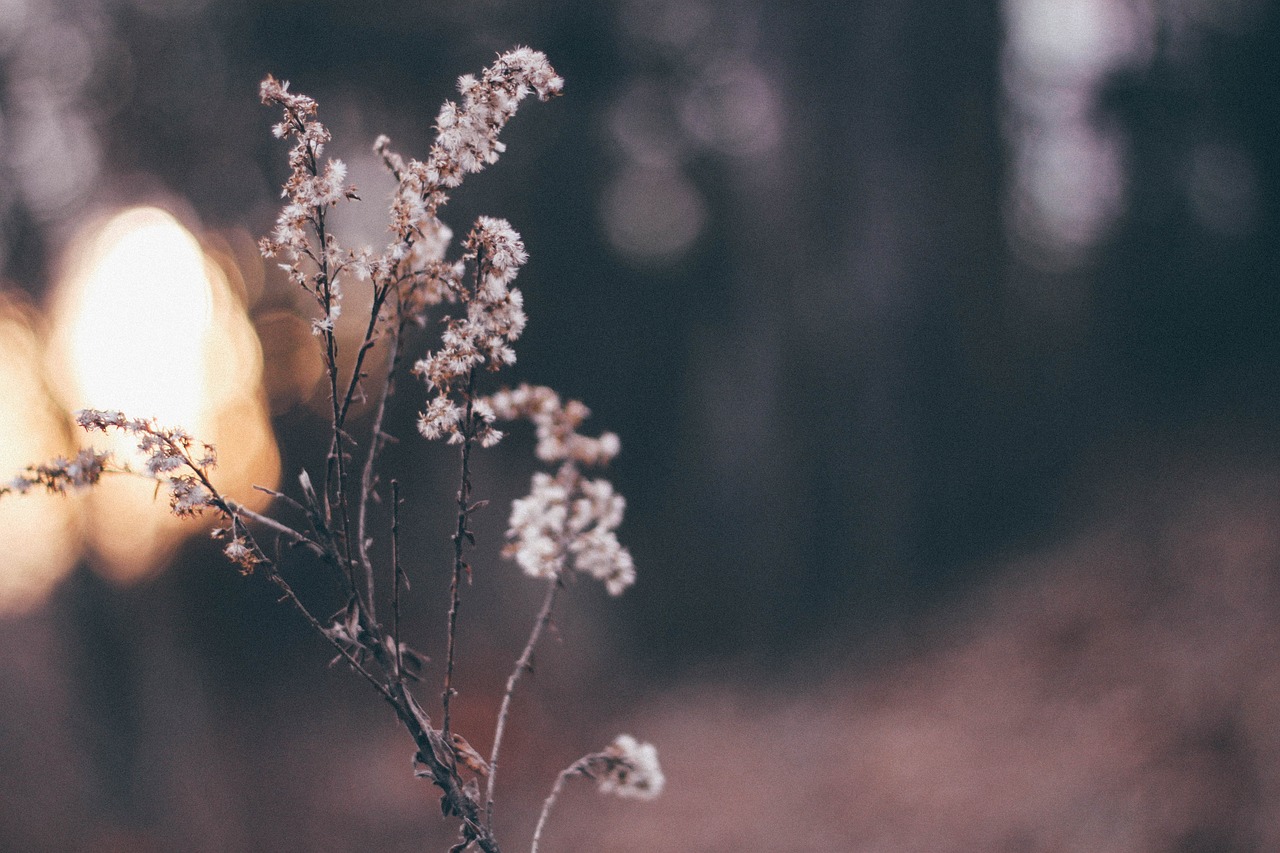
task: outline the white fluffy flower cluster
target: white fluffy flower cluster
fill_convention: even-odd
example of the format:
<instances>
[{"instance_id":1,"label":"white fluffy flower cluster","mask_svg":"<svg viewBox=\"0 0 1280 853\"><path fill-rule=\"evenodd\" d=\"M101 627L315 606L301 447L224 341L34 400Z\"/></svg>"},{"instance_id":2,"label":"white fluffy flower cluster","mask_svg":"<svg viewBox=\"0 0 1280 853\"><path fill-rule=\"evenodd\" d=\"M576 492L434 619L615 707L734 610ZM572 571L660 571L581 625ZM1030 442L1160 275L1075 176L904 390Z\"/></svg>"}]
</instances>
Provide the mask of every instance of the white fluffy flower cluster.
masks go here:
<instances>
[{"instance_id":1,"label":"white fluffy flower cluster","mask_svg":"<svg viewBox=\"0 0 1280 853\"><path fill-rule=\"evenodd\" d=\"M641 799L653 799L661 793L665 783L665 778L659 765L656 747L652 744L639 742L630 735L622 734L598 756L604 768L592 768L599 781L599 789L602 793Z\"/></svg>"},{"instance_id":2,"label":"white fluffy flower cluster","mask_svg":"<svg viewBox=\"0 0 1280 853\"><path fill-rule=\"evenodd\" d=\"M319 159L325 145L331 138L328 130L316 119L317 105L313 98L288 92L289 83L279 81L269 74L260 85L260 98L264 104L276 104L284 108L284 119L272 128L276 138L296 137L296 141L289 153L290 176L281 193L289 201L280 214L274 234L260 243L264 254L269 256L283 252L295 259L311 251L304 228L309 223L313 223L316 209L332 206L342 199L354 196L354 188L345 186L346 166L341 160L331 160L320 170Z\"/></svg>"},{"instance_id":3,"label":"white fluffy flower cluster","mask_svg":"<svg viewBox=\"0 0 1280 853\"><path fill-rule=\"evenodd\" d=\"M426 161L407 160L390 149L390 139L381 135L373 147L399 182L391 206L391 228L396 240L382 257L372 262L373 276L389 276L406 259L412 274L401 278L401 303L408 316L419 316L424 307L454 300L461 291L462 262L446 263L443 256L453 233L436 217L439 209L447 202L446 190L458 186L466 174L478 172L496 161L504 148L498 137L521 101L533 92L543 101L562 92L563 82L542 53L528 48L518 48L503 54L478 79L469 74L458 79L462 104L446 101L437 117L437 136Z\"/></svg>"},{"instance_id":4,"label":"white fluffy flower cluster","mask_svg":"<svg viewBox=\"0 0 1280 853\"><path fill-rule=\"evenodd\" d=\"M544 54L526 47L520 47L499 56L495 64L485 70L478 81L473 75L464 75L458 79L458 89L463 98L462 105L447 100L438 114L436 123L438 134L428 167L443 187L454 187L461 183L464 174L479 172L487 165L495 163L506 147L497 139L500 131L515 112L519 102L533 92L543 101L562 92L563 81L550 65Z\"/></svg>"},{"instance_id":5,"label":"white fluffy flower cluster","mask_svg":"<svg viewBox=\"0 0 1280 853\"><path fill-rule=\"evenodd\" d=\"M543 101L562 92L563 82L541 52L521 47L504 53L478 78L467 74L458 80L461 103L446 101L437 118L435 142L424 161L408 160L391 150L389 138L380 135L373 146L398 182L391 206L392 243L381 253L344 251L325 226L325 211L344 198L357 198L354 188L345 186L346 166L334 159L321 166L321 154L331 135L318 119L315 100L289 91L288 84L269 76L260 84L261 101L283 107L284 119L273 128L276 137L296 139L289 155L290 175L281 193L287 200L272 234L259 243L265 257L284 253L290 262L280 264L292 281L315 297L322 313L313 322L313 331L329 339L330 372L335 371L332 333L341 309L341 271L373 280L376 306L394 289L399 319L424 322L427 307L449 301L467 304L466 317L447 320L440 350L419 362L418 368L438 395L421 415L419 430L429 438L446 437L455 442L472 435L486 445L496 443L502 435L487 425L493 419L473 406L470 419L461 404L472 398L470 372L481 363L494 370L515 360L510 343L518 337L525 323L520 292L508 286L527 257L518 234L503 220L481 217L470 232L462 259L447 261L446 252L453 235L436 214L447 201L446 191L498 159L504 148L498 137L522 100L535 93ZM367 346L392 315L389 307L369 328ZM475 288L464 286L467 259L476 261Z\"/></svg>"},{"instance_id":6,"label":"white fluffy flower cluster","mask_svg":"<svg viewBox=\"0 0 1280 853\"><path fill-rule=\"evenodd\" d=\"M112 459L109 452L87 448L79 451L76 456L70 459L60 456L45 465L30 466L22 473L14 477L5 485L0 485L0 496L10 493L25 494L38 485L51 493L65 493L69 490L87 487L97 483Z\"/></svg>"},{"instance_id":7,"label":"white fluffy flower cluster","mask_svg":"<svg viewBox=\"0 0 1280 853\"><path fill-rule=\"evenodd\" d=\"M392 281L397 284L399 308L404 317L411 318L420 324L425 321L425 309L445 301L455 301L462 288L465 266L462 259L450 263L444 259L454 233L436 215L438 209L447 199L440 187L429 182L425 165L415 160L407 164L399 154L391 150L389 138L383 135L375 139L374 148L398 182L391 206L391 230L396 238L382 255L371 261L370 272L375 282Z\"/></svg>"},{"instance_id":8,"label":"white fluffy flower cluster","mask_svg":"<svg viewBox=\"0 0 1280 853\"><path fill-rule=\"evenodd\" d=\"M76 422L88 432L115 429L135 437L139 451L146 456L145 471L150 477L165 481L169 491L171 509L177 516L192 516L212 505L213 496L204 483L204 470L216 464L216 451L211 445L196 442L190 434L178 427L159 427L153 420L129 418L119 411L86 409L76 412ZM190 473L172 473L184 469ZM102 471L99 462L98 475Z\"/></svg>"},{"instance_id":9,"label":"white fluffy flower cluster","mask_svg":"<svg viewBox=\"0 0 1280 853\"><path fill-rule=\"evenodd\" d=\"M419 431L429 439L448 437L451 442L458 442L470 430L486 447L496 444L502 434L491 426L495 416L490 404L476 399L471 406L472 423L466 423L465 401L470 398L470 381L473 369L482 366L494 371L515 361L515 353L510 344L519 337L526 324L521 291L508 286L528 258L518 233L504 220L481 216L464 243L467 259L473 259L476 265L476 287L462 292L461 299L468 309L465 317L447 319L439 349L416 363L414 369L437 394L419 418Z\"/></svg>"},{"instance_id":10,"label":"white fluffy flower cluster","mask_svg":"<svg viewBox=\"0 0 1280 853\"><path fill-rule=\"evenodd\" d=\"M313 333L332 332L340 310L341 293L337 274L347 266L360 275L366 274L371 263L367 256L344 251L324 228L324 212L342 200L357 198L355 187L344 184L348 170L342 160L329 160L321 169L320 158L331 133L316 119L317 103L308 96L288 92L288 84L268 75L260 85L260 98L264 104L276 104L283 108L283 120L272 128L276 138L295 137L296 141L289 153L290 175L281 193L287 199L271 235L258 243L262 254L269 258L283 253L291 262L279 264L293 282L314 295L325 314L313 322ZM324 270L324 275L311 279L302 265L306 257ZM323 246L313 247L308 236L308 227L324 235Z\"/></svg>"},{"instance_id":11,"label":"white fluffy flower cluster","mask_svg":"<svg viewBox=\"0 0 1280 853\"><path fill-rule=\"evenodd\" d=\"M507 535L509 543L504 553L515 560L529 576L547 578L558 576L569 561L576 570L602 581L611 595L619 595L635 581L634 563L628 550L617 540L616 531L623 518L625 500L606 479L587 480L571 465L564 465L556 478L542 471L534 474L530 495L513 502Z\"/></svg>"},{"instance_id":12,"label":"white fluffy flower cluster","mask_svg":"<svg viewBox=\"0 0 1280 853\"><path fill-rule=\"evenodd\" d=\"M605 479L589 480L578 470L581 465L604 465L613 459L621 449L617 435L607 432L595 439L577 431L591 412L577 400L564 401L552 388L523 384L514 389L503 389L481 400L498 420L529 419L536 427L538 457L546 462L563 462L555 477L541 472L534 475L530 495L514 502L507 535L509 543L504 553L515 560L527 574L537 577L556 577L570 561L574 569L602 581L612 595L618 595L635 582L635 568L630 552L618 542L616 531L624 514L625 500Z\"/></svg>"},{"instance_id":13,"label":"white fluffy flower cluster","mask_svg":"<svg viewBox=\"0 0 1280 853\"><path fill-rule=\"evenodd\" d=\"M567 461L596 466L609 463L620 452L620 442L617 435L611 432L604 432L597 438L581 435L576 431L590 414L590 410L578 400L562 401L559 394L549 387L522 384L516 388L500 390L486 399L499 420L529 419L535 426L537 438L537 456L545 462Z\"/></svg>"}]
</instances>

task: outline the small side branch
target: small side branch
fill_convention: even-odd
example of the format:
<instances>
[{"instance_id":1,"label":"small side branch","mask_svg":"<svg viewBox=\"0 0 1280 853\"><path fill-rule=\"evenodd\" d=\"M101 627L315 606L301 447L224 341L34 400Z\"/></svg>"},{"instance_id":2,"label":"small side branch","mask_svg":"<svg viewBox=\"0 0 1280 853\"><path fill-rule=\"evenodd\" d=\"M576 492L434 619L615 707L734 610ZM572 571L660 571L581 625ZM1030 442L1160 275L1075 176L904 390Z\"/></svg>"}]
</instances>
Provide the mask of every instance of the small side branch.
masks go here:
<instances>
[{"instance_id":1,"label":"small side branch","mask_svg":"<svg viewBox=\"0 0 1280 853\"><path fill-rule=\"evenodd\" d=\"M400 636L400 600L399 593L403 574L399 554L399 483L394 478L391 482L392 502L392 540L393 588L392 606L393 610L393 637L395 661L395 676L397 683L403 684L403 669L402 648Z\"/></svg>"},{"instance_id":2,"label":"small side branch","mask_svg":"<svg viewBox=\"0 0 1280 853\"><path fill-rule=\"evenodd\" d=\"M259 524L283 536L293 544L303 546L322 558L328 556L325 548L319 543L297 530L269 517L251 510L235 501L228 499L222 499L227 508L232 514Z\"/></svg>"},{"instance_id":3,"label":"small side branch","mask_svg":"<svg viewBox=\"0 0 1280 853\"><path fill-rule=\"evenodd\" d=\"M370 433L370 443L362 474L362 481L357 516L357 550L364 572L366 584L366 602L370 619L376 621L374 572L368 550L367 526L368 504L372 498L375 486L377 460L385 440L382 429L388 397L392 393L394 376L401 360L400 341L400 323L391 324L391 363L381 390Z\"/></svg>"},{"instance_id":4,"label":"small side branch","mask_svg":"<svg viewBox=\"0 0 1280 853\"><path fill-rule=\"evenodd\" d=\"M511 705L516 686L524 673L532 669L534 651L543 631L549 622L556 597L561 584L558 574L549 581L545 597L529 638L506 683L506 687L497 721L489 763L489 772L486 791L486 824L492 830L494 797L499 756Z\"/></svg>"},{"instance_id":5,"label":"small side branch","mask_svg":"<svg viewBox=\"0 0 1280 853\"><path fill-rule=\"evenodd\" d=\"M549 795L544 802L538 822L531 843L530 853L537 853L541 837L551 812L567 781L575 775L588 775L588 756L576 762L561 772L558 776Z\"/></svg>"}]
</instances>

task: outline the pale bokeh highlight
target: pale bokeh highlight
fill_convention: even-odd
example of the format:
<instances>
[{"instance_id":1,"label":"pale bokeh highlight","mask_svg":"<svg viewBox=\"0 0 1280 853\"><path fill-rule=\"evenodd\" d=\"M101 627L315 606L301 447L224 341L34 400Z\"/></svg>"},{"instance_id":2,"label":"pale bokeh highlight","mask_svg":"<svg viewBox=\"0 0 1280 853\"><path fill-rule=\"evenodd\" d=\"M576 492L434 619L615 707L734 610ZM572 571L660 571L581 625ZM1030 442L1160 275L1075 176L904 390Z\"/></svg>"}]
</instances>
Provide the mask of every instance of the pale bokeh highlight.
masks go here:
<instances>
[{"instance_id":1,"label":"pale bokeh highlight","mask_svg":"<svg viewBox=\"0 0 1280 853\"><path fill-rule=\"evenodd\" d=\"M48 459L67 450L65 418L52 404L42 376L42 350L31 312L0 294L0 477L6 478L33 461ZM81 548L74 503L62 497L33 493L0 501L0 612L24 611L33 606L72 568Z\"/></svg>"},{"instance_id":2,"label":"pale bokeh highlight","mask_svg":"<svg viewBox=\"0 0 1280 853\"><path fill-rule=\"evenodd\" d=\"M149 417L166 426L180 426L219 449L219 464L212 477L218 488L251 506L264 506L266 496L251 490L254 483L272 488L279 479L279 459L261 389L263 354L243 306L218 267L207 259L195 237L169 214L153 206L129 209L90 229L75 244L52 308L50 367L63 406L71 412L84 407L119 410L133 417ZM162 565L183 538L204 528L172 517L152 481L115 476L85 496L86 530L98 568L110 577L124 581L148 575ZM112 449L120 460L139 459L128 438L93 436L93 444Z\"/></svg>"}]
</instances>

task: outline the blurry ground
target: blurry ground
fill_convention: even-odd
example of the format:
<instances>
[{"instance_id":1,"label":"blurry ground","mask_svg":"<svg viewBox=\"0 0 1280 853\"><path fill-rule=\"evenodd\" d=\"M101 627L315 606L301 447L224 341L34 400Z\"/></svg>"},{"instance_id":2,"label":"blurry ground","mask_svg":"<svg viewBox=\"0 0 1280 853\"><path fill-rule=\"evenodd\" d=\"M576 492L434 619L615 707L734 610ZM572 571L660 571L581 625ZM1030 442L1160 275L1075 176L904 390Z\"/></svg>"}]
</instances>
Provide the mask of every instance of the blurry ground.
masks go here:
<instances>
[{"instance_id":1,"label":"blurry ground","mask_svg":"<svg viewBox=\"0 0 1280 853\"><path fill-rule=\"evenodd\" d=\"M913 652L884 665L810 680L792 673L780 683L745 684L728 678L695 685L658 700L638 726L662 746L673 794L653 811L608 809L609 850L1108 851L1261 851L1280 845L1280 734L1280 626L1277 622L1280 500L1275 472L1196 470L1193 489L1160 482L1127 483L1094 521L1050 548L1000 567L1000 578L954 614L924 621ZM590 849L586 820L577 829L580 847Z\"/></svg>"}]
</instances>

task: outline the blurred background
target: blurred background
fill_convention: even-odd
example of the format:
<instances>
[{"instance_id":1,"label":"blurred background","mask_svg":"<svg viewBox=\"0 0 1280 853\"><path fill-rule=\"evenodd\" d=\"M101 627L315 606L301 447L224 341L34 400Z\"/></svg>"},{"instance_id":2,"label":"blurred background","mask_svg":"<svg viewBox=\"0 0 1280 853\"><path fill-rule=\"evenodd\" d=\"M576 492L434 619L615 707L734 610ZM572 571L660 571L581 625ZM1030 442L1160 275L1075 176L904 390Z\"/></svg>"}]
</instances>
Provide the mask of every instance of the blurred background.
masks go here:
<instances>
[{"instance_id":1,"label":"blurred background","mask_svg":"<svg viewBox=\"0 0 1280 853\"><path fill-rule=\"evenodd\" d=\"M75 445L66 412L89 404L184 424L219 446L224 490L252 500L251 483L294 489L299 468L321 469L328 407L307 307L253 245L275 220L286 155L255 92L266 72L315 97L364 201L342 210L344 243L382 245L390 186L369 146L383 132L406 157L426 154L436 113L457 79L517 43L543 49L567 82L565 98L526 105L505 132L503 160L459 188L443 217L459 233L480 213L509 218L532 255L520 279L530 319L510 381L540 382L583 400L624 445L611 477L630 502L622 537L635 554L639 583L618 601L588 583L572 584L516 705L499 798L499 838L521 850L556 772L623 731L657 743L670 787L655 803L604 801L583 781L561 801L544 850L1257 851L1280 849L1280 208L1280 5L1262 0L994 0L951 3L663 0L355 4L314 0L0 0L0 479ZM261 578L240 578L199 523L173 523L145 485L116 484L73 499L5 499L0 519L0 849L20 851L314 851L447 849L454 827L438 818L434 790L410 777L410 744L369 688L341 668ZM497 556L509 501L528 489L532 441L519 432L477 462L480 544L463 605L457 728L486 753L501 687L536 612L541 587ZM442 658L454 454L412 434L423 388L406 378L388 423L405 440L388 451L386 470L402 479L412 584L407 633L425 653ZM340 606L332 580L298 556L284 572L318 612ZM439 692L435 663L420 695Z\"/></svg>"}]
</instances>

